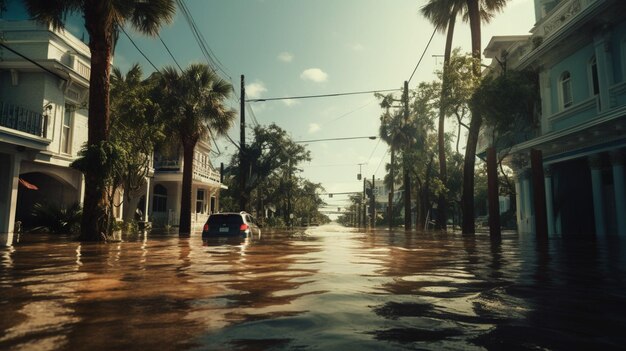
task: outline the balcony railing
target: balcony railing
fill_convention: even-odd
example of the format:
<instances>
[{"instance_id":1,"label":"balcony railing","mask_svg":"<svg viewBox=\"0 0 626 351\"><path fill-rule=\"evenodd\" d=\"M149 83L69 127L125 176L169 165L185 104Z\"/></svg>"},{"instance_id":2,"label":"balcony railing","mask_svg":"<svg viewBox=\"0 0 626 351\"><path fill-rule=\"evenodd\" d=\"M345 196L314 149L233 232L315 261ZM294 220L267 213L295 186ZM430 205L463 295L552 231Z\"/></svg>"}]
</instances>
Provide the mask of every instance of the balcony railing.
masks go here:
<instances>
[{"instance_id":1,"label":"balcony railing","mask_svg":"<svg viewBox=\"0 0 626 351\"><path fill-rule=\"evenodd\" d=\"M47 116L10 103L0 102L0 126L31 134L38 137L47 138L47 128L48 120Z\"/></svg>"},{"instance_id":2,"label":"balcony railing","mask_svg":"<svg viewBox=\"0 0 626 351\"><path fill-rule=\"evenodd\" d=\"M220 174L207 165L195 164L193 171L193 178L196 180L208 182L209 180L220 184ZM183 164L182 160L174 159L162 159L160 160L155 160L154 167L156 172L162 171L167 172L182 172L182 168Z\"/></svg>"},{"instance_id":3,"label":"balcony railing","mask_svg":"<svg viewBox=\"0 0 626 351\"><path fill-rule=\"evenodd\" d=\"M551 35L571 21L580 13L598 1L596 0L565 0L560 3L549 13L542 20L533 31L533 34L542 36L544 39Z\"/></svg>"}]
</instances>

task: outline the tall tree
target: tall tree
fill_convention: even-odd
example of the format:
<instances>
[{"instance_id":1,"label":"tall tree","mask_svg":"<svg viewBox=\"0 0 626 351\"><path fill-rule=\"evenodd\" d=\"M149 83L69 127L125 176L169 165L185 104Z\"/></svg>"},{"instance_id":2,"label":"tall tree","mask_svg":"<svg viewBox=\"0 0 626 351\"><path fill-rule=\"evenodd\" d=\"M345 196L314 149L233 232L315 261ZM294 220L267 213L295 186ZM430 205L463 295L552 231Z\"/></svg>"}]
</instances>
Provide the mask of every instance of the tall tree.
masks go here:
<instances>
[{"instance_id":1,"label":"tall tree","mask_svg":"<svg viewBox=\"0 0 626 351\"><path fill-rule=\"evenodd\" d=\"M76 13L83 15L85 27L89 35L89 45L91 56L91 70L90 77L87 152L93 154L90 158L93 162L105 163L106 153L102 143L108 142L110 125L109 104L109 83L112 53L119 28L129 22L136 30L149 35L157 34L162 24L171 22L175 11L174 0L154 0L138 1L116 0L58 0L54 1L24 0L28 12L36 20L57 29L63 28L67 14ZM98 169L95 165L86 169L85 178L85 195L80 240L95 241L103 239L106 226L106 186Z\"/></svg>"},{"instance_id":2,"label":"tall tree","mask_svg":"<svg viewBox=\"0 0 626 351\"><path fill-rule=\"evenodd\" d=\"M453 38L457 15L465 8L465 0L430 0L429 3L422 7L421 12L440 32L447 31L444 55L443 75L438 121L438 144L439 176L442 183L446 185L447 174L445 149L445 120L447 107L449 79L447 79L452 48ZM438 214L436 222L436 227L445 231L447 220L447 202L444 191L439 195L438 204Z\"/></svg>"},{"instance_id":3,"label":"tall tree","mask_svg":"<svg viewBox=\"0 0 626 351\"><path fill-rule=\"evenodd\" d=\"M474 217L474 177L475 157L479 134L482 122L482 117L478 111L472 111L465 154L463 178L462 207L463 218L462 223L462 232L465 234L475 234ZM474 76L478 78L481 76L481 20L491 18L493 14L502 10L506 4L508 0L466 0L468 14L471 32L472 51Z\"/></svg>"},{"instance_id":4,"label":"tall tree","mask_svg":"<svg viewBox=\"0 0 626 351\"><path fill-rule=\"evenodd\" d=\"M202 139L207 139L212 135L225 135L233 123L236 116L235 111L225 107L224 102L233 91L232 85L221 78L205 64L192 64L185 70L179 73L175 68L167 67L160 73L160 84L155 94L161 103L162 112L164 117L166 130L178 137L183 149L183 176L180 212L179 233L184 235L191 234L191 206L193 166L195 146Z\"/></svg>"}]
</instances>

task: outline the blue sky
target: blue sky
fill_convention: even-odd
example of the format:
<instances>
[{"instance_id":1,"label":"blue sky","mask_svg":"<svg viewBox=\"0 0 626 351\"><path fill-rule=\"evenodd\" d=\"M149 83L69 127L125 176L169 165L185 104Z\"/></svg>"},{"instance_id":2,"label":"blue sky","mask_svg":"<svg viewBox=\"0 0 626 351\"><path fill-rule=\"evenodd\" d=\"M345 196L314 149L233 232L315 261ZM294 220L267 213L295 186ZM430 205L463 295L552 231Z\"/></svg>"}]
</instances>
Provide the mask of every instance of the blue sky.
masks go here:
<instances>
[{"instance_id":1,"label":"blue sky","mask_svg":"<svg viewBox=\"0 0 626 351\"><path fill-rule=\"evenodd\" d=\"M207 43L222 64L225 72L223 76L233 82L238 92L241 73L246 76L247 98L264 98L401 88L404 80L409 78L434 28L418 13L425 0L184 0ZM275 122L290 133L294 140L302 140L377 135L381 110L372 94L345 97L250 103L259 124L265 125ZM366 140L332 141L308 144L314 160L302 166L302 176L321 184L330 192L358 191L363 185L356 178L360 163L364 163L362 173L370 179L373 173L378 178L385 174L384 165L388 160L387 147L383 142ZM483 26L483 48L492 36L527 34L534 23L533 0L510 0L506 9L490 24ZM172 24L162 27L161 36L183 68L194 62L206 62L180 11ZM437 33L410 84L413 89L420 81L434 80L433 72L441 66L441 59L432 55L442 55L445 36ZM158 68L175 64L158 38L146 37L126 28L134 41ZM125 37L121 35L113 63L125 72L134 62L140 62L147 76L153 69ZM470 51L470 33L467 24L458 23L454 45ZM222 154L213 159L214 164L227 163L236 148L222 137L218 142ZM237 141L239 137L238 120L229 134ZM341 196L327 201L334 206L342 206ZM240 105L235 98L229 104L238 110ZM249 111L246 120L252 125Z\"/></svg>"},{"instance_id":2,"label":"blue sky","mask_svg":"<svg viewBox=\"0 0 626 351\"><path fill-rule=\"evenodd\" d=\"M229 0L184 0L207 43L219 60L238 91L240 75L245 74L248 98L262 98L399 88L410 76L434 29L418 12L427 0ZM250 103L259 124L267 125L274 122L288 131L294 140L302 140L377 135L381 111L373 94L344 97ZM370 179L373 173L378 178L385 175L384 165L389 159L386 144L377 140L361 140L320 142L309 144L313 159L302 167L302 176L321 184L330 192L359 191L363 184L355 178L360 169L357 163L364 163L362 173ZM534 23L533 0L511 0L504 12L491 23L483 27L483 48L492 36L526 34ZM172 23L162 29L161 36L183 68L193 62L206 62L183 17L179 12ZM421 81L434 80L433 72L441 66L441 59L432 56L442 54L445 36L437 33L409 86L414 87ZM159 40L128 31L131 37L157 67L174 64ZM116 50L115 64L124 71L134 62L139 62L148 73L153 69L123 35ZM470 33L467 24L458 24L454 45L470 51ZM223 139L218 142L222 155L213 159L216 166L221 162L227 163L236 148ZM332 205L341 206L344 196L326 200ZM238 123L229 134L238 141ZM240 109L234 98L230 103L233 108ZM252 125L251 115L247 110L247 122Z\"/></svg>"}]
</instances>

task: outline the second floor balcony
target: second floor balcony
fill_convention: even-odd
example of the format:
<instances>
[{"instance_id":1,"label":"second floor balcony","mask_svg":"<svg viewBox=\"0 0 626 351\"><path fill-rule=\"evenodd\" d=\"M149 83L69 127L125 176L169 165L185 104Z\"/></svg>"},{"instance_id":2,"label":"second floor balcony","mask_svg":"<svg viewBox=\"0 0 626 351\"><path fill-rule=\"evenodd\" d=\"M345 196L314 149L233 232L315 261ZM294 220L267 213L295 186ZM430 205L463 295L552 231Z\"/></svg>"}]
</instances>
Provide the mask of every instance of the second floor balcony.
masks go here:
<instances>
[{"instance_id":1,"label":"second floor balcony","mask_svg":"<svg viewBox=\"0 0 626 351\"><path fill-rule=\"evenodd\" d=\"M220 174L212 168L209 164L195 163L193 169L193 178L194 180L206 183L220 183ZM154 164L155 174L166 174L179 173L182 179L183 166L184 162L180 159L155 159Z\"/></svg>"},{"instance_id":2,"label":"second floor balcony","mask_svg":"<svg viewBox=\"0 0 626 351\"><path fill-rule=\"evenodd\" d=\"M0 126L12 130L25 133L44 139L48 139L48 116L25 108L21 106L0 101Z\"/></svg>"}]
</instances>

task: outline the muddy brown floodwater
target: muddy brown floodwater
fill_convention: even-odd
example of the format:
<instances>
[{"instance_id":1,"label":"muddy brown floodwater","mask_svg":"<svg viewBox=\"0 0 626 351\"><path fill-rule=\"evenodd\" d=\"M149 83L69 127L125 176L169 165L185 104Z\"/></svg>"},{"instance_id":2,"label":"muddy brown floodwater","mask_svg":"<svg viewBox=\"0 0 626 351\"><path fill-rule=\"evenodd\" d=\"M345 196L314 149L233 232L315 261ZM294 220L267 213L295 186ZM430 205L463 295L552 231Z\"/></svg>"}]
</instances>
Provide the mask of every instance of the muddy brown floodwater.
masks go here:
<instances>
[{"instance_id":1,"label":"muddy brown floodwater","mask_svg":"<svg viewBox=\"0 0 626 351\"><path fill-rule=\"evenodd\" d=\"M63 237L23 234L10 246L0 248L0 350L410 350L420 349L477 350L590 350L623 349L626 344L626 240L579 238L558 238L539 244L533 237L506 233L500 241L492 242L486 234L468 238L456 234L410 233L381 231L364 233L331 224L296 232L264 232L261 239L232 242L203 242L200 237L180 238L175 234L127 236L122 243L80 244Z\"/></svg>"}]
</instances>

